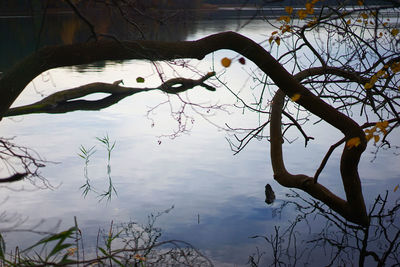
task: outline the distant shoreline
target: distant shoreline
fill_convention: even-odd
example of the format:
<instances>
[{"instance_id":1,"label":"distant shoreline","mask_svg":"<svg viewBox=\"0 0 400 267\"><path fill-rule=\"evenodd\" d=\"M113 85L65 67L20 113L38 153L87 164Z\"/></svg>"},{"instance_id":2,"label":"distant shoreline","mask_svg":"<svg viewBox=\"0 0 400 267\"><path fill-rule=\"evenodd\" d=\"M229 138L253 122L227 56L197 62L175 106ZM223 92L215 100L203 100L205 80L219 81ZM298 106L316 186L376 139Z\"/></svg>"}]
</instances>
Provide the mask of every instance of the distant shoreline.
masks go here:
<instances>
[{"instance_id":1,"label":"distant shoreline","mask_svg":"<svg viewBox=\"0 0 400 267\"><path fill-rule=\"evenodd\" d=\"M182 12L182 14L190 14L195 16L200 19L204 18L209 19L222 19L245 18L259 18L280 16L286 14L284 5L272 5L259 8L252 6L222 5L204 4L201 8L195 9L171 9L167 10L163 9L157 10L158 9L151 10L156 13L159 11L165 13L172 12L170 13ZM9 10L5 11L3 9L0 13L0 18L18 18L39 16L43 15L43 10L35 10L25 11ZM73 10L62 8L51 8L46 10L48 15L70 15L74 14ZM386 10L385 13L390 14L396 14L400 13L400 9L395 9L393 10ZM91 10L91 12L101 12L105 10L99 7L98 10ZM295 11L302 8L300 7L294 7ZM317 7L315 8L317 11L321 9Z\"/></svg>"}]
</instances>

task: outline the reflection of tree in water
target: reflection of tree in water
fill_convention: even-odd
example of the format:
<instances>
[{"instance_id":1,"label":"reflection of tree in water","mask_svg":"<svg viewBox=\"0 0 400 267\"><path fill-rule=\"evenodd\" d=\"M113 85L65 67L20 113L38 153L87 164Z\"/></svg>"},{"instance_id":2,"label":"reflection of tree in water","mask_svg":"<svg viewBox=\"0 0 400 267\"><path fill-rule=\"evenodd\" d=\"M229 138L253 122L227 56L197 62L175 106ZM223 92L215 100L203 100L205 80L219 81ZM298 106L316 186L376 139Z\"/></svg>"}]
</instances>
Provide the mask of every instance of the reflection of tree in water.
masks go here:
<instances>
[{"instance_id":1,"label":"reflection of tree in water","mask_svg":"<svg viewBox=\"0 0 400 267\"><path fill-rule=\"evenodd\" d=\"M84 17L93 25L96 33L102 39L134 40L139 39L168 41L185 40L188 36L196 31L196 21L197 13L193 10L150 10L145 13L140 11L125 9L98 4L94 6L88 5L84 8L79 10ZM35 51L38 47L42 47L48 45L67 44L91 41L88 37L91 33L89 28L77 15L70 12L54 13L56 11L49 9L45 9L43 14L35 14L22 18L2 18L2 23L0 23L0 35L8 42L0 42L0 56L2 59L0 63L0 71L6 69L24 57Z\"/></svg>"},{"instance_id":2,"label":"reflection of tree in water","mask_svg":"<svg viewBox=\"0 0 400 267\"><path fill-rule=\"evenodd\" d=\"M279 207L274 210L277 214L294 209L296 216L287 224L276 226L265 235L257 235L252 238L262 239L265 243L265 248L259 249L249 257L250 266L293 266L305 264L309 266L390 266L398 266L400 262L400 219L398 215L400 208L400 201L392 202L389 197L389 192L377 196L373 202L368 213L368 224L364 226L356 225L344 220L321 202L306 198L292 190ZM269 250L273 253L266 253L265 249Z\"/></svg>"},{"instance_id":3,"label":"reflection of tree in water","mask_svg":"<svg viewBox=\"0 0 400 267\"><path fill-rule=\"evenodd\" d=\"M7 72L0 81L4 97L0 99L0 116L6 115L13 102L31 80L44 71L52 68L91 63L100 60L116 60L133 59L157 61L186 58L201 59L207 55L221 49L231 49L242 56L237 62L245 65L246 59L256 63L262 75L250 74L257 79L263 88L260 95L255 96L257 102L247 103L236 93L231 91L243 109L261 114L270 113L269 119L246 131L241 138L236 137L236 151L240 152L253 138L268 139L271 144L271 161L275 180L284 187L301 189L334 211L323 210L317 202L306 203L311 209L297 206L301 216L321 214L329 225L323 229L321 242L334 250L332 264L341 256L334 249L347 255L354 249L359 255L360 267L364 262L365 257L370 257L380 263L386 262L390 253L395 252L394 261L400 248L396 245L400 232L394 217L398 208L397 202L390 210L385 209L386 199L379 198L371 210L379 213L369 212L365 204L358 167L358 163L372 137L376 147L390 145L387 135L397 128L400 121L398 109L399 62L397 45L399 29L389 27L381 29L386 33L384 43L375 28L368 28L369 22L358 24L359 18L369 19L367 14L349 13L339 7L329 17L321 13L318 21L306 20L304 24L295 24L290 16L294 9L286 8L288 15L278 19L276 29L268 39L269 44L279 46L285 42L288 52L280 57L275 58L259 44L239 34L232 32L214 34L193 42L158 42L156 37L149 36L133 21L127 20L132 14L123 14L125 20L140 37L134 39L151 38L132 42L113 41L107 42L85 42L92 39L116 38L118 31L113 32L113 10L109 9L103 16L111 16L96 26L90 12L84 15L85 9L76 12L76 16L81 18L81 24L71 23L64 27L64 43L81 42L77 44L45 48L27 59L23 63ZM289 173L286 169L282 151L282 143L286 137L284 132L294 125L304 137L306 145L312 138L305 133L302 124L310 116L303 113L304 109L341 131L344 137L331 146L313 176ZM333 150L342 145L343 149L339 166L345 198L329 189L318 178ZM387 240L389 249L380 254L367 246L370 229L376 225L378 230L371 230ZM52 109L67 104L73 104L63 91L61 101L48 106ZM316 39L327 41L327 46L319 46L308 40L310 35L304 33L317 33ZM365 11L383 25L384 17L366 7ZM362 118L355 118L350 110L354 106L359 106L364 113ZM324 229L331 231L331 222L342 233L331 237ZM371 44L387 46L387 53L383 56ZM308 15L314 14L314 6L309 6L297 14ZM308 53L302 49L312 52L308 63L301 63L299 59ZM221 64L227 69L235 59L223 58ZM287 62L299 62L290 73L285 67ZM264 94L267 90L275 93L272 102ZM118 81L112 85L112 90L123 90ZM273 202L272 189L266 188L269 193L268 202ZM297 239L294 230L289 230L289 238ZM269 124L269 136L263 135L263 129ZM359 29L371 31L360 38ZM86 40L81 35L80 29L87 30ZM295 38L297 42L286 42L287 37ZM347 242L348 237L355 238L355 243ZM164 23L161 19L155 21L160 27ZM281 122L284 115L290 122ZM35 108L45 103L34 103ZM382 134L382 145L377 142ZM273 247L274 253L278 252L279 247ZM180 123L182 112L177 115ZM341 20L346 14L349 20ZM374 239L380 247L380 240ZM221 81L221 85L231 89ZM313 243L321 246L318 240ZM167 93L176 93L168 89ZM182 99L183 107L187 104ZM265 107L272 108L266 112ZM275 240L269 242L277 245ZM286 97L292 100L288 103Z\"/></svg>"}]
</instances>

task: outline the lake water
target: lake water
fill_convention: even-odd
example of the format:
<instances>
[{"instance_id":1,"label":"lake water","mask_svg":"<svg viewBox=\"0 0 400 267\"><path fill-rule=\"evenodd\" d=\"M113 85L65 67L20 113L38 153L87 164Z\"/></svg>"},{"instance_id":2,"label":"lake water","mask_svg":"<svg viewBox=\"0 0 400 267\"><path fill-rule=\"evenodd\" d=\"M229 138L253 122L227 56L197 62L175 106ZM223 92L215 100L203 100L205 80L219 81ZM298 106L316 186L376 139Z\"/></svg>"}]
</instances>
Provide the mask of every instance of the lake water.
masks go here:
<instances>
[{"instance_id":1,"label":"lake water","mask_svg":"<svg viewBox=\"0 0 400 267\"><path fill-rule=\"evenodd\" d=\"M280 206L289 190L282 187L273 180L268 141L253 140L244 151L234 156L225 138L233 138L232 134L222 130L226 123L232 128L243 128L256 126L267 119L254 114L229 107L230 115L220 110L206 120L190 107L185 108L191 132L170 139L178 125L171 117L171 107L176 112L180 102L177 98L154 91L132 96L109 108L95 112L75 112L58 115L37 114L5 119L1 122L1 137L15 137L14 142L32 148L49 162L41 172L54 189L36 189L27 182L20 182L1 188L3 218L13 218L9 224L4 219L0 225L10 248L15 245L26 246L37 240L40 236L23 232L9 233L5 230L16 221L22 221L17 229L29 229L38 224L37 230L47 230L61 222L60 229L73 226L75 215L83 233L87 247L94 246L99 228L108 229L112 220L114 225L130 221L146 223L147 216L174 207L170 212L159 217L156 224L163 229L163 238L184 240L202 251L218 266L244 266L257 247L266 253L265 260L270 256L271 251L262 240L249 238L255 235L272 234L273 225L285 225L294 214L286 213L274 217L274 209ZM125 85L135 87L151 87L159 84L154 65L148 62L126 61L121 63L110 62L95 65L51 70L36 78L27 88L16 102L15 106L34 102L53 92L93 82L112 82L123 79ZM400 181L399 157L395 156L393 151L381 151L376 160L371 162L375 148L371 146L361 159L360 170L368 207L377 194L389 189L389 198L394 199L400 195L392 190ZM341 134L324 124L306 126L308 133L316 138L305 150L302 138L291 144L286 144L284 152L289 170L312 175L329 147L341 138ZM272 30L262 19L249 22L231 20L217 21L204 20L196 22L192 30L186 32L185 40L194 40L216 32L234 29L260 43L266 40ZM95 193L89 193L85 199L79 187L84 183L84 160L78 156L80 145L90 148L95 145L95 153L90 160L88 174L96 189L101 192L107 188L107 154L105 148L95 138L107 136L116 143L111 158L111 174L118 196L113 196L110 202L100 201ZM245 99L252 99L251 88L256 85L247 75L256 68L249 62L244 66L236 63L231 66L221 78L232 90L239 91ZM236 99L220 85L215 92L209 92L201 88L196 88L182 96L198 103L234 104ZM343 197L338 166L340 149L333 154L319 180ZM199 62L191 61L191 65L204 72L215 69L219 75L225 71L219 63L224 56L235 57L234 52L220 51ZM193 73L180 67L159 63L167 78L179 74L188 77L194 77ZM277 196L276 202L272 205L265 204L264 185L271 184ZM172 101L172 106L166 104L148 113L153 107L167 100ZM145 84L138 84L135 79L140 76L145 78ZM1 169L0 176L6 176L7 172ZM205 115L209 115L205 109L199 111ZM395 132L394 140L400 136Z\"/></svg>"}]
</instances>

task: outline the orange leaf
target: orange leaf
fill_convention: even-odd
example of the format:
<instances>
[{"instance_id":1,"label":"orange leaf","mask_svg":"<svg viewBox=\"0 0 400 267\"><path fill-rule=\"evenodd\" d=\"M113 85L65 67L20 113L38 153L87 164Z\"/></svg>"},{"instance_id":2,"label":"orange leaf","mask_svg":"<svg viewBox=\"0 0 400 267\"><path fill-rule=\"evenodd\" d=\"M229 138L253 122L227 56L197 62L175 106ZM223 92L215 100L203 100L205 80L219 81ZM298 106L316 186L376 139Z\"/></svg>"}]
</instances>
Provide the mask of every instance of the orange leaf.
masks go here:
<instances>
[{"instance_id":1,"label":"orange leaf","mask_svg":"<svg viewBox=\"0 0 400 267\"><path fill-rule=\"evenodd\" d=\"M279 21L283 21L287 23L291 22L290 21L290 17L288 16L282 16L277 19Z\"/></svg>"},{"instance_id":2,"label":"orange leaf","mask_svg":"<svg viewBox=\"0 0 400 267\"><path fill-rule=\"evenodd\" d=\"M396 192L399 187L399 185L396 185L396 186L393 191Z\"/></svg>"},{"instance_id":3,"label":"orange leaf","mask_svg":"<svg viewBox=\"0 0 400 267\"><path fill-rule=\"evenodd\" d=\"M298 14L299 19L304 19L308 15L306 10L301 9L297 11L297 16Z\"/></svg>"},{"instance_id":4,"label":"orange leaf","mask_svg":"<svg viewBox=\"0 0 400 267\"><path fill-rule=\"evenodd\" d=\"M224 57L221 61L222 66L225 66L223 67L228 68L231 64L231 59L230 59L226 57Z\"/></svg>"},{"instance_id":5,"label":"orange leaf","mask_svg":"<svg viewBox=\"0 0 400 267\"><path fill-rule=\"evenodd\" d=\"M352 149L350 148L356 147L361 144L361 141L359 137L354 137L350 139L346 142L346 146L349 148L347 149Z\"/></svg>"},{"instance_id":6,"label":"orange leaf","mask_svg":"<svg viewBox=\"0 0 400 267\"><path fill-rule=\"evenodd\" d=\"M291 100L295 102L299 100L301 95L299 94L294 94L291 98Z\"/></svg>"},{"instance_id":7,"label":"orange leaf","mask_svg":"<svg viewBox=\"0 0 400 267\"><path fill-rule=\"evenodd\" d=\"M376 126L372 127L374 128L369 129L365 129L364 132L368 134L373 134L376 130Z\"/></svg>"},{"instance_id":8,"label":"orange leaf","mask_svg":"<svg viewBox=\"0 0 400 267\"><path fill-rule=\"evenodd\" d=\"M378 122L376 123L376 127L378 127L383 134L386 134L387 132L386 128L387 128L389 124L388 121L381 121L383 122Z\"/></svg>"},{"instance_id":9,"label":"orange leaf","mask_svg":"<svg viewBox=\"0 0 400 267\"><path fill-rule=\"evenodd\" d=\"M275 37L271 36L268 41L270 44L271 44L274 39L274 38Z\"/></svg>"},{"instance_id":10,"label":"orange leaf","mask_svg":"<svg viewBox=\"0 0 400 267\"><path fill-rule=\"evenodd\" d=\"M367 134L366 137L366 138L368 142L371 138L372 140L372 137L375 135L371 134Z\"/></svg>"},{"instance_id":11,"label":"orange leaf","mask_svg":"<svg viewBox=\"0 0 400 267\"><path fill-rule=\"evenodd\" d=\"M306 3L306 6L305 4L307 14L313 14L314 12L314 5L311 3Z\"/></svg>"},{"instance_id":12,"label":"orange leaf","mask_svg":"<svg viewBox=\"0 0 400 267\"><path fill-rule=\"evenodd\" d=\"M285 10L289 15L292 14L293 10L293 7L289 6L287 6L286 5Z\"/></svg>"},{"instance_id":13,"label":"orange leaf","mask_svg":"<svg viewBox=\"0 0 400 267\"><path fill-rule=\"evenodd\" d=\"M369 16L365 13L362 13L360 14L363 19L367 19L368 17Z\"/></svg>"}]
</instances>

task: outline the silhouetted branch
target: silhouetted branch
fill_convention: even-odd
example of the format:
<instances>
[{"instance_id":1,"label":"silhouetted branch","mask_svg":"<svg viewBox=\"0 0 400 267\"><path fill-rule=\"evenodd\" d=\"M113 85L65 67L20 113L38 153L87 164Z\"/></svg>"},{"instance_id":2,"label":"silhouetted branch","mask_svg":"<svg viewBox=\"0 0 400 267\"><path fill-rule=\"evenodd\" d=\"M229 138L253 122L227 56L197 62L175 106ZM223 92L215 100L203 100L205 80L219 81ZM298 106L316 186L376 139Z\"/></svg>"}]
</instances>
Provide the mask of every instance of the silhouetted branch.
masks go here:
<instances>
[{"instance_id":1,"label":"silhouetted branch","mask_svg":"<svg viewBox=\"0 0 400 267\"><path fill-rule=\"evenodd\" d=\"M345 139L343 137L340 141L333 145L332 145L323 159L321 163L314 176L314 183L317 183L318 177L320 173L321 173L327 162L330 156L335 149L339 146L344 143Z\"/></svg>"},{"instance_id":2,"label":"silhouetted branch","mask_svg":"<svg viewBox=\"0 0 400 267\"><path fill-rule=\"evenodd\" d=\"M19 181L25 178L37 177L43 182L46 187L48 186L47 181L40 175L39 170L40 168L45 167L45 161L41 159L37 153L31 149L14 144L10 141L13 139L0 138L0 161L1 167L5 168L8 172L13 174L8 177L0 178L0 183L7 183Z\"/></svg>"},{"instance_id":3,"label":"silhouetted branch","mask_svg":"<svg viewBox=\"0 0 400 267\"><path fill-rule=\"evenodd\" d=\"M8 109L10 110L4 116L14 116L35 113L64 113L79 110L99 110L110 106L116 103L126 97L134 94L158 89L164 92L172 94L177 94L185 91L191 89L196 86L201 86L211 91L215 91L215 88L203 83L209 78L216 74L211 72L196 80L183 78L176 78L168 80L159 86L154 88L142 88L124 87L119 85L122 81L117 81L111 84L98 82L84 85L78 87L57 92L39 101L32 104ZM75 99L84 97L96 93L107 93L111 95L98 100L73 100Z\"/></svg>"}]
</instances>

